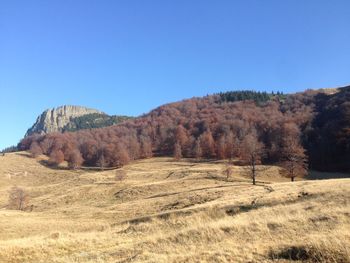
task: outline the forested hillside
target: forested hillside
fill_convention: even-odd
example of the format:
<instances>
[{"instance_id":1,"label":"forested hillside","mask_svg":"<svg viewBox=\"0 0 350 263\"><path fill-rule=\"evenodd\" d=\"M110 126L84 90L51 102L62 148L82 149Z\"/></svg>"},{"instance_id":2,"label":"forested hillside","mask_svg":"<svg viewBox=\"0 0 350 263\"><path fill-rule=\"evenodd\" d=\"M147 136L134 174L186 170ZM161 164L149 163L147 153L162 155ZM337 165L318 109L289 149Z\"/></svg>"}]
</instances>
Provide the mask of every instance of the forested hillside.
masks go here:
<instances>
[{"instance_id":1,"label":"forested hillside","mask_svg":"<svg viewBox=\"0 0 350 263\"><path fill-rule=\"evenodd\" d=\"M115 125L126 120L132 119L132 117L126 116L120 116L118 115L110 116L106 114L96 113L90 113L92 114L88 114L81 116L73 118L70 121L63 129L64 133L66 131L75 131L85 129L89 129L100 128Z\"/></svg>"},{"instance_id":2,"label":"forested hillside","mask_svg":"<svg viewBox=\"0 0 350 263\"><path fill-rule=\"evenodd\" d=\"M110 127L59 134L50 134L42 136L35 135L24 139L20 144L20 148L24 150L30 150L34 156L43 153L49 155L51 163L55 165L67 160L72 168L82 165L99 166L121 166L131 160L155 156L173 156L178 159L184 157L222 159L227 158L237 158L247 161L253 152L256 163L283 163L294 154L304 159L304 152L308 155L310 165L313 169L348 171L350 167L348 160L349 156L349 140L347 134L350 128L349 109L349 87L340 89L337 93L328 95L322 92L312 90L290 95L247 92L222 93L201 98L195 98L165 105L155 109L143 116Z\"/></svg>"},{"instance_id":3,"label":"forested hillside","mask_svg":"<svg viewBox=\"0 0 350 263\"><path fill-rule=\"evenodd\" d=\"M311 129L306 130L305 135L306 137L304 142L305 146L308 150L310 157L310 165L314 168L321 170L336 171L350 171L350 86L342 88L339 92L333 94L327 95L323 93L319 93L314 97L315 113Z\"/></svg>"}]
</instances>

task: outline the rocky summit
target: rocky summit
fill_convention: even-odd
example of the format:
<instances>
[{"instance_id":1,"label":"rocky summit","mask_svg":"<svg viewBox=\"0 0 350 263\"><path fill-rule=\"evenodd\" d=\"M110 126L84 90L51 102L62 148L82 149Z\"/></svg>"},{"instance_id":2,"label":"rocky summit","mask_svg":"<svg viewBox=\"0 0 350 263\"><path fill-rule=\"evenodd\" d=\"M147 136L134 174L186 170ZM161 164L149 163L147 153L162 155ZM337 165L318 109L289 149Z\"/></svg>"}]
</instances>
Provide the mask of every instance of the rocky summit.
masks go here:
<instances>
[{"instance_id":1,"label":"rocky summit","mask_svg":"<svg viewBox=\"0 0 350 263\"><path fill-rule=\"evenodd\" d=\"M55 132L62 132L66 126L70 123L72 119L86 115L95 113L100 114L105 114L98 110L79 106L65 105L60 107L49 109L43 112L37 119L33 126L27 131L25 137L34 134L34 133L39 134L45 134Z\"/></svg>"}]
</instances>

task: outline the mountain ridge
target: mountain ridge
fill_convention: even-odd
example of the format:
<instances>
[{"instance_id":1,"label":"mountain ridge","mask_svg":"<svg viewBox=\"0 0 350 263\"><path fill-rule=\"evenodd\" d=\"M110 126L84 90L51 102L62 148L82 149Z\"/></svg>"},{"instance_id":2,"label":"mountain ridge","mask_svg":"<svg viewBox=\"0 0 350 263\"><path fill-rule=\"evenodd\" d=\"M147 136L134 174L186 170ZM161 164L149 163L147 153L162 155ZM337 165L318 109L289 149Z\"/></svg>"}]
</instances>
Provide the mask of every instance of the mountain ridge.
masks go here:
<instances>
[{"instance_id":1,"label":"mountain ridge","mask_svg":"<svg viewBox=\"0 0 350 263\"><path fill-rule=\"evenodd\" d=\"M36 121L31 128L28 129L25 135L25 137L29 136L35 133L40 134L45 134L55 132L61 132L65 126L69 123L71 119L75 117L79 117L87 114L96 113L105 114L101 111L81 106L69 105L65 105L49 109L48 109L43 112L37 117Z\"/></svg>"},{"instance_id":2,"label":"mountain ridge","mask_svg":"<svg viewBox=\"0 0 350 263\"><path fill-rule=\"evenodd\" d=\"M26 131L25 137L35 134L44 135L50 133L56 132L75 131L83 129L99 128L113 125L125 120L126 120L132 117L115 115L111 116L99 110L87 107L74 105L63 105L55 108L48 109L41 113L37 118L35 123Z\"/></svg>"}]
</instances>

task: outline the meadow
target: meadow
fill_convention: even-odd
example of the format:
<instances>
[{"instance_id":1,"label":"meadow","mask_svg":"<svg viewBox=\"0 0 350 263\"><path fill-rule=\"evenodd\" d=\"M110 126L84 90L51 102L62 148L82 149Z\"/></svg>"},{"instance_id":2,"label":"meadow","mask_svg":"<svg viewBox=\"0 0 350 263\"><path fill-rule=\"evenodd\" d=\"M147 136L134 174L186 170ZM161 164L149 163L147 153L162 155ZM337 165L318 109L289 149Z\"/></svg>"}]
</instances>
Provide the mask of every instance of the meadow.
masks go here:
<instances>
[{"instance_id":1,"label":"meadow","mask_svg":"<svg viewBox=\"0 0 350 263\"><path fill-rule=\"evenodd\" d=\"M350 262L350 179L298 180L292 183L289 179L281 177L278 166L258 166L257 186L251 184L247 166L233 166L233 173L228 179L223 172L227 167L227 161L197 161L190 159L175 161L170 158L151 158L133 162L120 169L103 171L91 169L68 170L64 165L55 169L47 166L45 157L32 158L25 151L0 156L0 262L282 262ZM8 208L9 191L14 185L22 188L30 196L23 211ZM312 173L312 179L333 177L322 174Z\"/></svg>"}]
</instances>

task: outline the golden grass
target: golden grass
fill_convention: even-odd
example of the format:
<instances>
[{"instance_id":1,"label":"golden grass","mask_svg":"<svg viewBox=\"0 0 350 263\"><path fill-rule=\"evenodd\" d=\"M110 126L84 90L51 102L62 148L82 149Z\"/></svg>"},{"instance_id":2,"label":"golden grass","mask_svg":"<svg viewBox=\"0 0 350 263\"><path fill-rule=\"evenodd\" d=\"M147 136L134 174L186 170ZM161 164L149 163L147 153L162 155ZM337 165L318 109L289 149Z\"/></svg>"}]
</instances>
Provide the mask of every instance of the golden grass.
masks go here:
<instances>
[{"instance_id":1,"label":"golden grass","mask_svg":"<svg viewBox=\"0 0 350 263\"><path fill-rule=\"evenodd\" d=\"M278 175L278 167L264 167L259 177L257 186L252 186L243 167L234 167L234 174L227 183L222 172L225 167L225 162L208 162L198 163L189 161L175 162L167 158L156 158L135 162L123 168L127 174L127 180L115 181L115 171L71 171L63 169L51 169L28 157L26 153L13 153L0 158L0 234L0 262L277 262L301 261L318 262L350 262L350 179L337 179L317 181L300 181L292 183ZM6 209L8 191L15 184L30 192L32 211L16 211Z\"/></svg>"}]
</instances>

